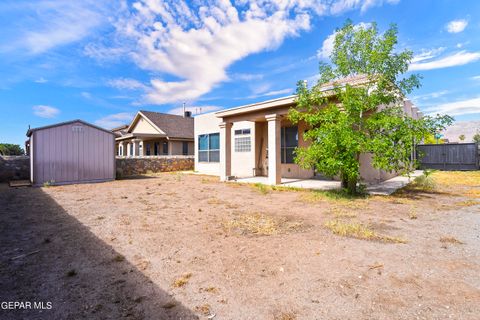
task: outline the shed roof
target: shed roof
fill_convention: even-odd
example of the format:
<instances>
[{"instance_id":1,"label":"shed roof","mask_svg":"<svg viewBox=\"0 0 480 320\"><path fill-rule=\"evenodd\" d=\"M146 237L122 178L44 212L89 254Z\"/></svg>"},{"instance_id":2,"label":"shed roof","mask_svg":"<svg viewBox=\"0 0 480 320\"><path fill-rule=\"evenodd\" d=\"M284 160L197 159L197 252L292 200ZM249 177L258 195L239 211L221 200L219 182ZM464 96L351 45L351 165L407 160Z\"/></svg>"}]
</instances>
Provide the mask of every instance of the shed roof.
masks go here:
<instances>
[{"instance_id":1,"label":"shed roof","mask_svg":"<svg viewBox=\"0 0 480 320\"><path fill-rule=\"evenodd\" d=\"M89 123L79 119L68 121L45 126L34 128L30 128L27 132L26 134L29 138L35 130L36 131L51 128L70 124L77 123L77 122L94 128L108 133L114 135L114 133L108 130L95 125Z\"/></svg>"}]
</instances>

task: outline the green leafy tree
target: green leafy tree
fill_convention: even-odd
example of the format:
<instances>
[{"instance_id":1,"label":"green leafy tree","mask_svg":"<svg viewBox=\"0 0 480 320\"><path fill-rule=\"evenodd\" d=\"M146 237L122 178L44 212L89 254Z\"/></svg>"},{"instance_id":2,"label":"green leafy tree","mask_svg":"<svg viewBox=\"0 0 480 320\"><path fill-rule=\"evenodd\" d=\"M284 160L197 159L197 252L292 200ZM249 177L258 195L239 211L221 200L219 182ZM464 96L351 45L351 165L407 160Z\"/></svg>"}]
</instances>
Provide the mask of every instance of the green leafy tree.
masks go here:
<instances>
[{"instance_id":1,"label":"green leafy tree","mask_svg":"<svg viewBox=\"0 0 480 320\"><path fill-rule=\"evenodd\" d=\"M25 153L23 149L18 145L16 144L0 143L0 155L22 155Z\"/></svg>"},{"instance_id":2,"label":"green leafy tree","mask_svg":"<svg viewBox=\"0 0 480 320\"><path fill-rule=\"evenodd\" d=\"M436 132L452 122L452 118L448 116L424 117L420 119L414 119L405 115L402 108L404 96L420 86L420 75L401 76L408 71L408 65L412 58L412 52L407 50L399 52L394 49L397 43L397 27L393 25L384 33L380 35L375 23L364 26L355 26L348 20L343 27L337 30L330 64L320 64L318 83L310 89L303 81L298 81L296 105L289 111L289 118L294 124L303 121L311 128L304 134L304 139L310 142L308 147L297 148L295 161L303 168L313 168L329 176L341 176L342 185L350 193L357 193L357 183L360 178L360 154L370 152L373 156L373 164L375 168L402 173L409 172L414 166L411 156L416 142L420 141L429 134Z\"/></svg>"},{"instance_id":3,"label":"green leafy tree","mask_svg":"<svg viewBox=\"0 0 480 320\"><path fill-rule=\"evenodd\" d=\"M464 141L466 138L464 134L462 134L459 136L459 140L461 141Z\"/></svg>"},{"instance_id":4,"label":"green leafy tree","mask_svg":"<svg viewBox=\"0 0 480 320\"><path fill-rule=\"evenodd\" d=\"M480 143L480 133L478 130L477 132L473 137L473 142L478 143Z\"/></svg>"}]
</instances>

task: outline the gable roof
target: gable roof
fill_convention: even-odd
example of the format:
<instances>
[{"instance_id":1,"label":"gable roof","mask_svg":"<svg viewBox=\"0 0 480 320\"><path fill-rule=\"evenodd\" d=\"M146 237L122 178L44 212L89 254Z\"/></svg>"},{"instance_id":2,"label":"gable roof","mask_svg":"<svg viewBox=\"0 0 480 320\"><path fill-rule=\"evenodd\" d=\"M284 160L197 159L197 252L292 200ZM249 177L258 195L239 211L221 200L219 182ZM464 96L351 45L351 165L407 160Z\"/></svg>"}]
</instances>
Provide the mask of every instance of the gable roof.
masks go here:
<instances>
[{"instance_id":1,"label":"gable roof","mask_svg":"<svg viewBox=\"0 0 480 320\"><path fill-rule=\"evenodd\" d=\"M79 119L68 121L45 126L34 128L29 128L26 134L29 138L35 130L36 131L51 128L70 124L77 123L81 123L87 126L93 127L94 128L108 133L114 135L114 133L108 130L95 125L89 123Z\"/></svg>"},{"instance_id":2,"label":"gable roof","mask_svg":"<svg viewBox=\"0 0 480 320\"><path fill-rule=\"evenodd\" d=\"M168 138L194 139L194 121L193 117L185 117L176 115L154 112L150 111L140 110L139 114L143 115L144 117L165 133Z\"/></svg>"}]
</instances>

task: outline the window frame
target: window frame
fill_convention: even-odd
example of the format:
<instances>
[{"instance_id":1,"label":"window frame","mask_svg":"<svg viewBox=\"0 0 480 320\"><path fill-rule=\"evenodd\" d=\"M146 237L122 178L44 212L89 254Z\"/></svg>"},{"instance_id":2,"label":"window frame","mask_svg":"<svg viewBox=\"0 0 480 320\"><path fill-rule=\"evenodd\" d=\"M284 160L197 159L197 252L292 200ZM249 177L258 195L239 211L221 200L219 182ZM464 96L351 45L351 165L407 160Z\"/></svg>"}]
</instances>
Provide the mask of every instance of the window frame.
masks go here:
<instances>
[{"instance_id":1,"label":"window frame","mask_svg":"<svg viewBox=\"0 0 480 320\"><path fill-rule=\"evenodd\" d=\"M284 164L295 164L294 159L294 157L291 162L287 160L287 151L298 148L299 136L298 126L287 126L285 127L281 127L281 144L280 148L281 158L281 163ZM287 146L287 129L291 129L292 128L296 128L296 137L295 135L296 142L296 146ZM292 151L292 155L294 155L293 153Z\"/></svg>"},{"instance_id":2,"label":"window frame","mask_svg":"<svg viewBox=\"0 0 480 320\"><path fill-rule=\"evenodd\" d=\"M198 149L197 147L198 155L198 162L207 163L219 163L220 161L220 135L219 131L214 133L203 134L199 134L197 138L198 140ZM211 140L212 142L211 136L218 136L218 149L212 149L211 146ZM202 147L200 141L200 139L206 139L206 148L202 149L199 149ZM219 154L214 158L216 159L212 160L212 155L214 154ZM206 155L206 161L205 158L200 156L203 155L201 154Z\"/></svg>"}]
</instances>

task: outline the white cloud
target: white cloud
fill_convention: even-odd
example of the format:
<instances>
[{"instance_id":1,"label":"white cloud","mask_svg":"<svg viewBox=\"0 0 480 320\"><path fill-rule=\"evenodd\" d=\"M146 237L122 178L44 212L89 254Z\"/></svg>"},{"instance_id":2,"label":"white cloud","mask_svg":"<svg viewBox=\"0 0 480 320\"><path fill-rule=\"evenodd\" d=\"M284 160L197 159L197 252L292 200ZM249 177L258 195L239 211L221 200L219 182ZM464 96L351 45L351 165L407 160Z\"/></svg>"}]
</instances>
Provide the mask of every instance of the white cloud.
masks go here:
<instances>
[{"instance_id":1,"label":"white cloud","mask_svg":"<svg viewBox=\"0 0 480 320\"><path fill-rule=\"evenodd\" d=\"M193 99L207 93L220 83L229 80L226 70L232 64L251 54L275 49L288 37L295 37L301 32L310 29L310 19L316 15L337 14L349 10L360 9L364 11L370 7L399 1L363 0L330 2L297 0L288 1L270 0L242 0L237 8L228 1L164 1L140 0L123 8L115 22L116 33L111 48L114 58L121 50L123 57L130 57L138 66L155 74L143 98L146 103L161 104ZM106 59L109 55L109 48L97 44L86 46L85 51L88 55ZM167 79L163 75L173 76Z\"/></svg>"},{"instance_id":2,"label":"white cloud","mask_svg":"<svg viewBox=\"0 0 480 320\"><path fill-rule=\"evenodd\" d=\"M467 26L468 25L468 21L464 19L458 19L460 20L455 20L451 21L445 26L446 30L450 33L459 33L463 31Z\"/></svg>"},{"instance_id":3,"label":"white cloud","mask_svg":"<svg viewBox=\"0 0 480 320\"><path fill-rule=\"evenodd\" d=\"M438 113L443 114L447 114L452 116L470 114L480 114L480 97L475 98L464 100L447 103L431 107L425 110L428 114L436 114Z\"/></svg>"},{"instance_id":4,"label":"white cloud","mask_svg":"<svg viewBox=\"0 0 480 320\"><path fill-rule=\"evenodd\" d=\"M411 62L414 63L415 63L427 60L434 58L443 52L446 48L444 47L438 47L440 48L428 49L422 49L420 53L414 56Z\"/></svg>"},{"instance_id":5,"label":"white cloud","mask_svg":"<svg viewBox=\"0 0 480 320\"><path fill-rule=\"evenodd\" d=\"M36 83L41 83L39 84L47 83L48 81L48 80L42 77L39 78L33 81Z\"/></svg>"},{"instance_id":6,"label":"white cloud","mask_svg":"<svg viewBox=\"0 0 480 320\"><path fill-rule=\"evenodd\" d=\"M476 81L480 81L480 75L476 76L471 77L471 79Z\"/></svg>"},{"instance_id":7,"label":"white cloud","mask_svg":"<svg viewBox=\"0 0 480 320\"><path fill-rule=\"evenodd\" d=\"M142 83L137 80L128 78L120 78L116 79L112 79L107 81L108 85L117 89L126 89L131 90L146 89L146 86Z\"/></svg>"},{"instance_id":8,"label":"white cloud","mask_svg":"<svg viewBox=\"0 0 480 320\"><path fill-rule=\"evenodd\" d=\"M329 59L334 47L336 33L335 31L329 35L323 42L322 46L317 52L317 57L322 60L329 60ZM361 22L354 26L355 29L362 28L367 28L371 26L371 24L369 23L365 23Z\"/></svg>"},{"instance_id":9,"label":"white cloud","mask_svg":"<svg viewBox=\"0 0 480 320\"><path fill-rule=\"evenodd\" d=\"M121 126L127 124L129 124L132 120L134 116L134 114L126 112L121 113L113 114L104 117L95 121L95 124L101 127L105 128L110 129Z\"/></svg>"},{"instance_id":10,"label":"white cloud","mask_svg":"<svg viewBox=\"0 0 480 320\"><path fill-rule=\"evenodd\" d=\"M269 92L264 92L260 94L256 94L249 96L247 97L251 99L252 99L260 97L279 96L280 95L293 95L295 90L290 88L286 88L286 89L277 90L267 91Z\"/></svg>"},{"instance_id":11,"label":"white cloud","mask_svg":"<svg viewBox=\"0 0 480 320\"><path fill-rule=\"evenodd\" d=\"M248 81L259 80L263 79L264 75L262 74L258 74L242 73L232 74L231 78L235 80Z\"/></svg>"},{"instance_id":12,"label":"white cloud","mask_svg":"<svg viewBox=\"0 0 480 320\"><path fill-rule=\"evenodd\" d=\"M474 62L480 59L480 52L473 52L462 51L455 53L439 59L426 62L415 62L410 64L409 71L428 70L437 69L458 66L464 65L469 63Z\"/></svg>"},{"instance_id":13,"label":"white cloud","mask_svg":"<svg viewBox=\"0 0 480 320\"><path fill-rule=\"evenodd\" d=\"M21 51L31 54L38 54L43 53L53 48L81 40L90 34L103 23L107 21L105 6L97 1L91 0L78 1L60 0L58 1L36 1L33 3L24 3L18 2L10 6L17 16L18 23L14 26L21 26L13 30L3 29L2 36L8 39L0 49L2 51Z\"/></svg>"},{"instance_id":14,"label":"white cloud","mask_svg":"<svg viewBox=\"0 0 480 320\"><path fill-rule=\"evenodd\" d=\"M184 110L192 112L192 115L202 114L205 113L217 111L223 108L216 106L188 106L184 108L186 109ZM183 115L183 107L179 107L171 109L167 112L170 114L179 115Z\"/></svg>"},{"instance_id":15,"label":"white cloud","mask_svg":"<svg viewBox=\"0 0 480 320\"><path fill-rule=\"evenodd\" d=\"M60 112L60 110L51 106L43 105L37 105L32 108L35 115L44 118L53 118L57 116Z\"/></svg>"},{"instance_id":16,"label":"white cloud","mask_svg":"<svg viewBox=\"0 0 480 320\"><path fill-rule=\"evenodd\" d=\"M450 93L450 91L446 90L440 90L442 91L437 91L425 94L412 97L412 100L417 101L429 101L433 99L437 99Z\"/></svg>"},{"instance_id":17,"label":"white cloud","mask_svg":"<svg viewBox=\"0 0 480 320\"><path fill-rule=\"evenodd\" d=\"M401 0L343 0L339 1L332 2L330 9L330 13L335 15L340 14L346 11L360 8L362 13L373 7L383 5L384 3L391 4L396 4Z\"/></svg>"}]
</instances>

